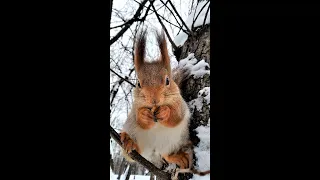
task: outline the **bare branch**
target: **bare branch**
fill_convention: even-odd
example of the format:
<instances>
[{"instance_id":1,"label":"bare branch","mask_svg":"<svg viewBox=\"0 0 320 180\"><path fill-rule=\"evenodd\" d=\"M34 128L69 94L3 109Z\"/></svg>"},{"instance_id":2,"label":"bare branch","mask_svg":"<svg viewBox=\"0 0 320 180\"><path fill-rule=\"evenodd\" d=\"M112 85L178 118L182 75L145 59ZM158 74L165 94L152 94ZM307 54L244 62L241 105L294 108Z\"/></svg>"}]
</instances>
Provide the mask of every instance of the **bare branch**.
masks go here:
<instances>
[{"instance_id":1,"label":"bare branch","mask_svg":"<svg viewBox=\"0 0 320 180\"><path fill-rule=\"evenodd\" d=\"M167 20L166 18L158 14L159 18L160 17L168 23L176 27L181 29L181 26L178 22L179 26L176 25ZM189 35L189 32L183 29L182 30L182 31ZM152 10L153 12L155 11L153 10Z\"/></svg>"},{"instance_id":2,"label":"bare branch","mask_svg":"<svg viewBox=\"0 0 320 180\"><path fill-rule=\"evenodd\" d=\"M111 108L113 106L113 102L119 90L119 88L124 81L124 79L120 79L120 81L118 83L114 84L110 93L111 98L112 96L110 103Z\"/></svg>"},{"instance_id":3,"label":"bare branch","mask_svg":"<svg viewBox=\"0 0 320 180\"><path fill-rule=\"evenodd\" d=\"M210 3L207 10L207 11L205 15L205 19L204 20L203 25L204 27L207 17L208 13L210 9Z\"/></svg>"},{"instance_id":4,"label":"bare branch","mask_svg":"<svg viewBox=\"0 0 320 180\"><path fill-rule=\"evenodd\" d=\"M193 35L192 31L191 31L181 17L177 11L173 4L170 0L168 0L168 1L176 14L177 14L178 17L182 23L186 28L191 35Z\"/></svg>"},{"instance_id":5,"label":"bare branch","mask_svg":"<svg viewBox=\"0 0 320 180\"><path fill-rule=\"evenodd\" d=\"M177 48L177 47L171 38L166 28L160 18L158 13L155 11L155 8L152 3L152 8L153 8L157 18L162 27L166 34L169 40L172 45L172 46L174 49L175 51Z\"/></svg>"},{"instance_id":6,"label":"bare branch","mask_svg":"<svg viewBox=\"0 0 320 180\"><path fill-rule=\"evenodd\" d=\"M108 20L109 22L108 23L110 26L112 13L113 0L111 0L110 3L110 7L109 12L110 10L109 14L110 16Z\"/></svg>"},{"instance_id":7,"label":"bare branch","mask_svg":"<svg viewBox=\"0 0 320 180\"><path fill-rule=\"evenodd\" d=\"M181 29L183 25L180 25L180 24L176 17L172 11L167 5L167 3L170 1L166 0L168 1L165 3L161 0L160 0L169 10L170 12L173 16L178 24L179 24L179 25ZM189 34L188 32L187 34Z\"/></svg>"},{"instance_id":8,"label":"bare branch","mask_svg":"<svg viewBox=\"0 0 320 180\"><path fill-rule=\"evenodd\" d=\"M202 7L197 15L195 19L193 19L192 28L194 27L194 24L200 14L205 7L210 1L207 1L205 5L203 6ZM208 9L209 9L209 8L208 7ZM195 10L195 12L196 12L196 11Z\"/></svg>"},{"instance_id":9,"label":"bare branch","mask_svg":"<svg viewBox=\"0 0 320 180\"><path fill-rule=\"evenodd\" d=\"M157 11L161 9L161 8L165 6L166 5L163 5L156 10ZM135 0L134 1L140 5L141 3ZM152 15L150 14L154 13L153 9L152 12L149 14L147 15ZM168 2L164 3L167 4L167 3ZM146 5L145 7L147 8Z\"/></svg>"},{"instance_id":10,"label":"bare branch","mask_svg":"<svg viewBox=\"0 0 320 180\"><path fill-rule=\"evenodd\" d=\"M148 1L149 0L144 0L140 5L132 19L131 19L125 23L124 28L121 29L110 41L110 45L111 45L121 37L135 21L140 21L143 19L139 19L139 17L141 13L142 9L143 11L144 6ZM153 3L154 0L152 1L149 2L152 3ZM145 19L146 15L144 18ZM147 13L146 14L147 16Z\"/></svg>"},{"instance_id":11,"label":"bare branch","mask_svg":"<svg viewBox=\"0 0 320 180\"><path fill-rule=\"evenodd\" d=\"M130 153L129 154L130 157L137 162L138 162L150 171L157 176L157 179L168 180L171 178L170 174L163 171L162 171L155 166L150 162L143 157L137 152L135 150ZM119 134L110 126L110 135L123 149L122 143L121 143Z\"/></svg>"},{"instance_id":12,"label":"bare branch","mask_svg":"<svg viewBox=\"0 0 320 180\"><path fill-rule=\"evenodd\" d=\"M127 80L127 78L124 78L117 73L111 69L109 70L112 72L122 79L130 84L134 87L136 86L134 84Z\"/></svg>"}]
</instances>

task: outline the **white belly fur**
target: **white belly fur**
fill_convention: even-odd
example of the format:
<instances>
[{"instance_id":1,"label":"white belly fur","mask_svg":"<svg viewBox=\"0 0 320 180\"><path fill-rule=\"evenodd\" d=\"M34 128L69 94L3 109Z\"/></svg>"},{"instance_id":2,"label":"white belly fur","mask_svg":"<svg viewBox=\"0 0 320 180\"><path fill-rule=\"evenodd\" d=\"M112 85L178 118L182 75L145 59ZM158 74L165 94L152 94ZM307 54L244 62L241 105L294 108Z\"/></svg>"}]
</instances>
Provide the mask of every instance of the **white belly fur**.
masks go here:
<instances>
[{"instance_id":1,"label":"white belly fur","mask_svg":"<svg viewBox=\"0 0 320 180\"><path fill-rule=\"evenodd\" d=\"M188 120L184 119L177 127L173 128L169 128L164 126L159 123L155 123L157 124L149 130L145 130L141 129L136 135L136 139L139 147L141 151L141 155L147 159L150 160L154 159L152 160L158 161L160 157L157 157L161 154L169 154L177 150L182 144L186 142L188 134L187 129L188 131L187 125L188 127Z\"/></svg>"}]
</instances>

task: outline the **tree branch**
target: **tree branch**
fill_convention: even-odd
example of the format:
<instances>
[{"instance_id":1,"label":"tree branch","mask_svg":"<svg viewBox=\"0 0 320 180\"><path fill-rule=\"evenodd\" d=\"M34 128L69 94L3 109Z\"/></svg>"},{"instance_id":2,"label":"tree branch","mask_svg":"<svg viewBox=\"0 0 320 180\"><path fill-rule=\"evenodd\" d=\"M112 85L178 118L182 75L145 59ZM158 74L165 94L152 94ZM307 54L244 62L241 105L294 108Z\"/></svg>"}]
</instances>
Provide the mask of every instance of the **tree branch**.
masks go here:
<instances>
[{"instance_id":1,"label":"tree branch","mask_svg":"<svg viewBox=\"0 0 320 180\"><path fill-rule=\"evenodd\" d=\"M157 176L157 179L166 180L170 180L171 176L170 174L163 171L162 171L155 166L147 160L134 150L130 153L129 154L130 157L137 162L138 162L150 171ZM120 138L119 134L110 126L110 136L123 148Z\"/></svg>"},{"instance_id":2,"label":"tree branch","mask_svg":"<svg viewBox=\"0 0 320 180\"><path fill-rule=\"evenodd\" d=\"M158 12L158 10L165 6L165 7L169 9L170 13L172 14L179 26L176 25L167 20L166 18L158 14L159 18L160 17L167 22L172 25L178 28L182 29L182 31L186 33L188 36L189 34L189 32L187 30L183 29L182 28L179 22L174 15L171 9L168 7L167 6L168 1L165 2L165 3L161 0L160 0L163 4L161 7L156 10L151 9L152 12L155 13L153 12ZM140 3L135 0L133 1L137 2L139 5ZM153 14L151 13L149 14L147 15L149 15Z\"/></svg>"},{"instance_id":3,"label":"tree branch","mask_svg":"<svg viewBox=\"0 0 320 180\"><path fill-rule=\"evenodd\" d=\"M139 19L140 18L133 18L126 22L120 25L112 27L109 28L111 29L118 28L126 25L127 24L132 23L138 21L142 21L142 22L146 19L146 15L147 16L151 6L151 3L147 8L146 12L143 18Z\"/></svg>"},{"instance_id":4,"label":"tree branch","mask_svg":"<svg viewBox=\"0 0 320 180\"><path fill-rule=\"evenodd\" d=\"M159 17L161 17L164 20L170 24L176 27L181 29L182 31L185 32L187 35L189 35L189 32L181 28L181 25L178 22L179 26L178 26L172 23L166 19L166 18L160 15L158 13ZM154 11L152 10L154 12ZM180 26L180 27L179 27Z\"/></svg>"},{"instance_id":5,"label":"tree branch","mask_svg":"<svg viewBox=\"0 0 320 180\"><path fill-rule=\"evenodd\" d=\"M128 82L127 78L124 78L114 71L115 70L110 69L111 73L112 72L122 79L130 84L134 87L135 87L135 85L129 81Z\"/></svg>"},{"instance_id":6,"label":"tree branch","mask_svg":"<svg viewBox=\"0 0 320 180\"><path fill-rule=\"evenodd\" d=\"M110 14L109 12L110 18L109 16L108 23L110 27L112 13L113 0L111 0L110 3L110 10L109 8L110 12Z\"/></svg>"},{"instance_id":7,"label":"tree branch","mask_svg":"<svg viewBox=\"0 0 320 180\"><path fill-rule=\"evenodd\" d=\"M207 10L207 11L205 15L205 19L204 20L203 25L204 27L207 17L208 13L210 9L210 3Z\"/></svg>"},{"instance_id":8,"label":"tree branch","mask_svg":"<svg viewBox=\"0 0 320 180\"><path fill-rule=\"evenodd\" d=\"M110 93L110 95L112 98L110 102L110 106L112 107L112 105L117 93L118 93L119 88L124 81L123 79L119 79L121 80L116 84L114 84Z\"/></svg>"},{"instance_id":9,"label":"tree branch","mask_svg":"<svg viewBox=\"0 0 320 180\"><path fill-rule=\"evenodd\" d=\"M202 7L196 17L193 21L192 26L193 29L194 25L194 24L198 17L202 11L210 1L207 1L205 5L203 6ZM209 10L209 7L208 8ZM196 9L197 9L197 8L196 7Z\"/></svg>"},{"instance_id":10,"label":"tree branch","mask_svg":"<svg viewBox=\"0 0 320 180\"><path fill-rule=\"evenodd\" d=\"M159 10L163 7L165 6L163 5L156 10L158 11ZM135 0L134 1L140 5L141 3ZM155 11L151 10L153 11L149 14L147 15L150 15ZM144 6L144 7L148 8L145 6ZM167 2L166 3L167 5Z\"/></svg>"},{"instance_id":11,"label":"tree branch","mask_svg":"<svg viewBox=\"0 0 320 180\"><path fill-rule=\"evenodd\" d=\"M186 28L191 35L193 35L192 31L190 30L181 17L177 11L173 4L170 0L168 0L168 1L176 14L177 14L178 17L182 23Z\"/></svg>"},{"instance_id":12,"label":"tree branch","mask_svg":"<svg viewBox=\"0 0 320 180\"><path fill-rule=\"evenodd\" d=\"M140 5L132 19L125 23L124 29L123 27L110 41L110 45L111 45L121 37L129 28L134 22L138 20L142 10L143 10L144 6L148 1L149 0L144 0ZM150 3L152 2L154 1L150 1Z\"/></svg>"},{"instance_id":13,"label":"tree branch","mask_svg":"<svg viewBox=\"0 0 320 180\"><path fill-rule=\"evenodd\" d=\"M152 7L155 13L158 20L165 32L169 40L172 45L173 49L176 50L177 48L177 47L171 38L168 32L160 18L158 13L157 13L153 4L152 3Z\"/></svg>"}]
</instances>

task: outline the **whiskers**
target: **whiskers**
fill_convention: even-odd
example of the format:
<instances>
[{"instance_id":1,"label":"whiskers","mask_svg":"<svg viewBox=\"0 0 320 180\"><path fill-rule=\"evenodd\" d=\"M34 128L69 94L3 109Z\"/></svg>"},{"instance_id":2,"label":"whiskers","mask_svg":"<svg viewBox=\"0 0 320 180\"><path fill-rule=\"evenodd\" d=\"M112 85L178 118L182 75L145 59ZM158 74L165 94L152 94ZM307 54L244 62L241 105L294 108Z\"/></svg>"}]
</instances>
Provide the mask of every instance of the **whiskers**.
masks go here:
<instances>
[{"instance_id":1,"label":"whiskers","mask_svg":"<svg viewBox=\"0 0 320 180\"><path fill-rule=\"evenodd\" d=\"M180 95L180 93L178 92L176 93L168 93L162 94L165 96L173 96Z\"/></svg>"}]
</instances>

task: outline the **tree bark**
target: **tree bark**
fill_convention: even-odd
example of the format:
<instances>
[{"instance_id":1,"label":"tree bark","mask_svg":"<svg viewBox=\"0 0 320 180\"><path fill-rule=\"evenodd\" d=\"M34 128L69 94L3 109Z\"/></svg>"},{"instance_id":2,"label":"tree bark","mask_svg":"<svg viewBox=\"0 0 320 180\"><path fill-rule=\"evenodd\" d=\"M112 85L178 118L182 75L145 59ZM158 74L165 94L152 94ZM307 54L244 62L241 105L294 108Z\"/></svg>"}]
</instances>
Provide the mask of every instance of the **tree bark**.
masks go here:
<instances>
[{"instance_id":1,"label":"tree bark","mask_svg":"<svg viewBox=\"0 0 320 180\"><path fill-rule=\"evenodd\" d=\"M195 28L194 36L189 36L187 40L184 44L180 49L181 53L178 61L187 57L189 53L194 53L195 58L199 61L203 59L210 65L210 25L206 25L204 26ZM191 111L190 128L189 126L190 139L196 147L200 141L195 130L198 127L202 125L207 126L210 116L210 103L203 101L202 109L198 110L196 107L192 107L189 103L188 105ZM194 99L197 99L199 91L206 87L210 87L210 74L206 74L201 78L196 78L193 76L190 77L182 83L181 87L182 91L181 92L183 97L186 101L188 103ZM190 178L190 172L185 174L179 174L179 180L185 180ZM197 160L194 154L194 167Z\"/></svg>"},{"instance_id":2,"label":"tree bark","mask_svg":"<svg viewBox=\"0 0 320 180\"><path fill-rule=\"evenodd\" d=\"M150 175L150 180L154 180L154 176L152 172Z\"/></svg>"}]
</instances>

